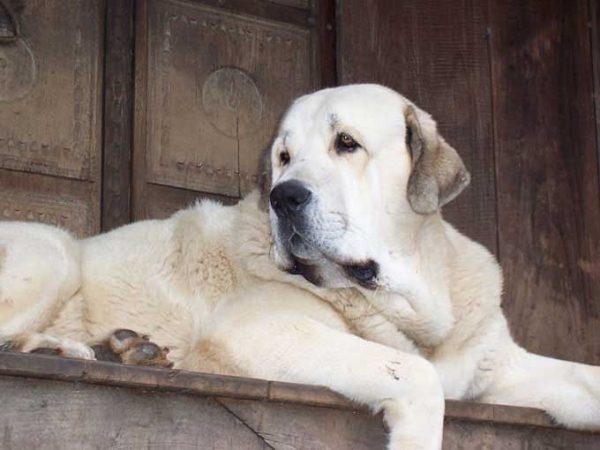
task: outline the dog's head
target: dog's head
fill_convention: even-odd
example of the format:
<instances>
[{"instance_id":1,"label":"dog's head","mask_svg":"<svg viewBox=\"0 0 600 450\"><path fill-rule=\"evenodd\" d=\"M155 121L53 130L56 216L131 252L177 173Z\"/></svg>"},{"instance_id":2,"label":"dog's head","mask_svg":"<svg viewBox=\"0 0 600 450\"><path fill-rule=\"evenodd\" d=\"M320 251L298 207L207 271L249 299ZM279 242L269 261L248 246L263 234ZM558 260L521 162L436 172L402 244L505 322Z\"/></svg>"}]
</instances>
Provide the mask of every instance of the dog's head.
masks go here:
<instances>
[{"instance_id":1,"label":"dog's head","mask_svg":"<svg viewBox=\"0 0 600 450\"><path fill-rule=\"evenodd\" d=\"M378 85L352 85L320 91L303 97L295 101L286 114L270 151L270 177L266 184L276 263L281 269L302 275L312 283L329 288L361 286L375 289L383 260L404 243L398 242L398 229L403 226L416 225L458 195L468 185L470 177L456 151L438 134L436 124L428 114L394 91Z\"/></svg>"}]
</instances>

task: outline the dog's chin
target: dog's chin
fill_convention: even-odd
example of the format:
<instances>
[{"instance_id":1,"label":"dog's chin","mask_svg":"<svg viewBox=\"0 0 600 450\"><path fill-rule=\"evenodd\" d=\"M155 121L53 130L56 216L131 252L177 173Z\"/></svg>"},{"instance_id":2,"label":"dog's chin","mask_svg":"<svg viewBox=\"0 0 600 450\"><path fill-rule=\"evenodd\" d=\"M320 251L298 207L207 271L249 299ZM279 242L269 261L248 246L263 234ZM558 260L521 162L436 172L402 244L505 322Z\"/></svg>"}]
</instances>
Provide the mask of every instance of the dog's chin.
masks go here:
<instances>
[{"instance_id":1,"label":"dog's chin","mask_svg":"<svg viewBox=\"0 0 600 450\"><path fill-rule=\"evenodd\" d=\"M307 281L316 286L325 288L334 289L354 287L355 283L348 276L342 265L337 263L325 255L316 248L305 243L299 236L295 235L288 241L287 245L275 245L280 256L277 264L280 269L294 275L300 275Z\"/></svg>"}]
</instances>

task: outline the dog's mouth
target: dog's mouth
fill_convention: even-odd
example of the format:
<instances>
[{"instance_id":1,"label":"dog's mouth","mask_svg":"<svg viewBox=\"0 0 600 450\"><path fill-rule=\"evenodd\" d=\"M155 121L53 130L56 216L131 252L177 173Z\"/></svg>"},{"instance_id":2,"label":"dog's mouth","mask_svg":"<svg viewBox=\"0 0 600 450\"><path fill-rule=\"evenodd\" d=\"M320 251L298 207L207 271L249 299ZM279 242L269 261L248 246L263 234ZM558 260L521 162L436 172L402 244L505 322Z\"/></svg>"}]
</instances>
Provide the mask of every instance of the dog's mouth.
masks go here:
<instances>
[{"instance_id":1,"label":"dog's mouth","mask_svg":"<svg viewBox=\"0 0 600 450\"><path fill-rule=\"evenodd\" d=\"M320 286L328 284L327 276L340 275L345 277L365 288L374 290L377 286L377 278L379 270L378 263L372 260L360 261L339 261L335 258L318 249L309 243L298 233L294 232L288 240L288 244L285 249L290 261L290 265L283 270L294 275L300 275L313 284Z\"/></svg>"}]
</instances>

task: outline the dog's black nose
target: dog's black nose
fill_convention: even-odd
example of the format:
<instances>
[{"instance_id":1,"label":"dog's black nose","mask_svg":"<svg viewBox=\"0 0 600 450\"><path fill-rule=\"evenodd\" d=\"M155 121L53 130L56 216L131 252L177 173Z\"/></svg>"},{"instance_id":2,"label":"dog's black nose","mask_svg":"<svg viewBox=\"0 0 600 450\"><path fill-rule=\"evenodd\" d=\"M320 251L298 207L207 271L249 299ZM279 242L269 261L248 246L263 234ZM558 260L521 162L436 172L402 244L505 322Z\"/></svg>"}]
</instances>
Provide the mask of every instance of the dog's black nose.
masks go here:
<instances>
[{"instance_id":1,"label":"dog's black nose","mask_svg":"<svg viewBox=\"0 0 600 450\"><path fill-rule=\"evenodd\" d=\"M270 201L271 205L278 216L285 215L292 215L303 210L305 206L309 203L312 195L311 191L305 187L302 183L296 180L290 180L279 184L272 189L270 196Z\"/></svg>"}]
</instances>

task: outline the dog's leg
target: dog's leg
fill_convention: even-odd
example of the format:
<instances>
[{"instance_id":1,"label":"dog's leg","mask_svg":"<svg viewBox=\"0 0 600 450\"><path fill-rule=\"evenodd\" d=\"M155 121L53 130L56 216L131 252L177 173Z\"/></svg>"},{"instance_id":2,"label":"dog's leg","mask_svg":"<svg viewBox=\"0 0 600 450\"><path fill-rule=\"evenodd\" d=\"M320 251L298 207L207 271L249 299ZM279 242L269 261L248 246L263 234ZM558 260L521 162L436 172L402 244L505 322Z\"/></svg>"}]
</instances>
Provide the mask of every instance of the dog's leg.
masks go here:
<instances>
[{"instance_id":1,"label":"dog's leg","mask_svg":"<svg viewBox=\"0 0 600 450\"><path fill-rule=\"evenodd\" d=\"M437 286L420 275L409 266L400 262L390 263L392 275L381 274L382 293L376 291L371 295L363 290L364 294L374 306L400 330L416 342L426 346L434 347L440 344L447 336L454 325L454 319L449 291L445 285Z\"/></svg>"},{"instance_id":2,"label":"dog's leg","mask_svg":"<svg viewBox=\"0 0 600 450\"><path fill-rule=\"evenodd\" d=\"M292 313L280 314L266 314L255 320L255 314L250 321L245 316L231 324L220 323L219 328L204 340L200 346L205 352L212 344L216 353L222 354L224 366L237 367L235 374L280 381L326 386L350 399L368 405L375 411L383 410L384 418L390 432L388 450L441 450L444 409L443 391L435 368L426 360L417 355L405 353L331 328L310 318ZM196 369L201 367L201 354L193 355L200 366L187 368Z\"/></svg>"},{"instance_id":3,"label":"dog's leg","mask_svg":"<svg viewBox=\"0 0 600 450\"><path fill-rule=\"evenodd\" d=\"M19 335L3 338L0 344L0 351L12 351L28 353L48 354L53 355L91 360L95 359L94 351L88 346L82 343L66 338L56 337L48 334L32 332L27 332Z\"/></svg>"},{"instance_id":4,"label":"dog's leg","mask_svg":"<svg viewBox=\"0 0 600 450\"><path fill-rule=\"evenodd\" d=\"M591 366L549 358L529 353L514 344L506 352L502 352L501 359L493 365L493 381L488 388L477 400L485 402L539 408L544 410L559 423L570 428L600 430L600 367Z\"/></svg>"}]
</instances>

